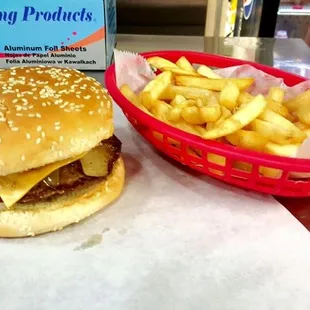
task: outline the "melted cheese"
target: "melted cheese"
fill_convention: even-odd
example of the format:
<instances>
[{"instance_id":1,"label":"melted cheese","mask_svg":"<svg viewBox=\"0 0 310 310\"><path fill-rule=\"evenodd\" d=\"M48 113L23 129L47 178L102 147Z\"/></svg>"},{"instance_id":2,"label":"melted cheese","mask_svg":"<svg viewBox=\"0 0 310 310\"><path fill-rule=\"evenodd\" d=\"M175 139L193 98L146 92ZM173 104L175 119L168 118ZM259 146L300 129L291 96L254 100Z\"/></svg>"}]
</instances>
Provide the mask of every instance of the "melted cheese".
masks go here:
<instances>
[{"instance_id":1,"label":"melted cheese","mask_svg":"<svg viewBox=\"0 0 310 310\"><path fill-rule=\"evenodd\" d=\"M53 163L48 165L21 173L17 173L5 176L0 176L0 196L6 207L10 207L13 205L29 192L35 185L45 178L54 171L79 159L83 157L87 153L84 153L76 157L71 158Z\"/></svg>"}]
</instances>

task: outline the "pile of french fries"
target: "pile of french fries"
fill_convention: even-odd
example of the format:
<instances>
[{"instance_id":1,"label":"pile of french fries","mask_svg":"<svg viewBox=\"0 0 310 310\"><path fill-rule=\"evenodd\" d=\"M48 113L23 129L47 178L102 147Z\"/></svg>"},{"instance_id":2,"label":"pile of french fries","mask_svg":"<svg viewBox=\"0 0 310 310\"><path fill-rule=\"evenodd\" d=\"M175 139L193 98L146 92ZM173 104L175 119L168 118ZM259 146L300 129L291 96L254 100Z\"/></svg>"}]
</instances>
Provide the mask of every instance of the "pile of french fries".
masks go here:
<instances>
[{"instance_id":1,"label":"pile of french fries","mask_svg":"<svg viewBox=\"0 0 310 310\"><path fill-rule=\"evenodd\" d=\"M302 93L292 100L285 101L285 91L277 87L271 87L267 96L260 95L253 96L247 91L254 82L254 78L223 78L215 73L211 68L201 64L196 70L186 58L182 57L175 63L160 57L152 57L147 59L148 63L153 67L161 71L139 94L135 94L126 84L119 89L128 100L145 112L170 125L192 134L197 135L207 140L216 140L243 148L286 157L295 157L298 148L301 144L310 134L310 90ZM260 170L262 174L271 177L279 177L279 170L265 168ZM223 160L214 159L215 162L223 164Z\"/></svg>"}]
</instances>

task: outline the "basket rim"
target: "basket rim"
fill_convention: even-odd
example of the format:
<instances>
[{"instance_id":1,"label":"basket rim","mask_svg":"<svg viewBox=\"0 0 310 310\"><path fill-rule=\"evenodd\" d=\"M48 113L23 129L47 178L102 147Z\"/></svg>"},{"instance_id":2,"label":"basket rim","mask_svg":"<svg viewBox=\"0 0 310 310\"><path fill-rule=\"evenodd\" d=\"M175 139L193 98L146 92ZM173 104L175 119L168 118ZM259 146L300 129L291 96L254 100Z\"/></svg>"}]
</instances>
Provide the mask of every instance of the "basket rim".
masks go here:
<instances>
[{"instance_id":1,"label":"basket rim","mask_svg":"<svg viewBox=\"0 0 310 310\"><path fill-rule=\"evenodd\" d=\"M310 159L305 159L284 157L251 150L243 149L216 141L208 140L183 131L167 124L147 114L133 104L121 93L116 84L115 67L114 63L105 71L105 84L109 93L117 105L121 108L123 112L133 117L143 125L148 127L152 127L154 131L161 133L166 133L170 138L182 141L194 148L200 149L204 152L209 153L213 153L223 157L228 156L236 160L245 161L255 164L259 161L259 165L283 170L286 169L293 172L310 172ZM253 62L236 59L224 56L191 51L155 51L138 53L145 57L159 56L164 57L173 54L176 56L198 56L211 59L221 60L230 64L230 66L247 64L251 65L271 75L273 71L278 77L294 78L296 82L295 84L308 80L308 79L282 70Z\"/></svg>"}]
</instances>

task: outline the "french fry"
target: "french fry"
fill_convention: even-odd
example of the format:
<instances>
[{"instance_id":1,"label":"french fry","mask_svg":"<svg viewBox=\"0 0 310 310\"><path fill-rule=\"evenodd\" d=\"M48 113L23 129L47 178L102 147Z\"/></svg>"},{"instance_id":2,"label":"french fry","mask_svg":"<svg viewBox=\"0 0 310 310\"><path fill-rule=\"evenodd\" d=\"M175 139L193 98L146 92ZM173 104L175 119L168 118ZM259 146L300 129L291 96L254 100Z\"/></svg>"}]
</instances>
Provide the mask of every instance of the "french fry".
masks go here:
<instances>
[{"instance_id":1,"label":"french fry","mask_svg":"<svg viewBox=\"0 0 310 310\"><path fill-rule=\"evenodd\" d=\"M232 115L231 111L226 108L222 106L221 107L221 115L220 119L215 123L218 125L219 125L225 120L232 116Z\"/></svg>"},{"instance_id":2,"label":"french fry","mask_svg":"<svg viewBox=\"0 0 310 310\"><path fill-rule=\"evenodd\" d=\"M182 108L188 106L187 100L184 96L180 95L176 95L170 103L171 106L176 107L180 107Z\"/></svg>"},{"instance_id":3,"label":"french fry","mask_svg":"<svg viewBox=\"0 0 310 310\"><path fill-rule=\"evenodd\" d=\"M307 136L309 139L310 135L310 128L306 128L308 129L304 129L303 131Z\"/></svg>"},{"instance_id":4,"label":"french fry","mask_svg":"<svg viewBox=\"0 0 310 310\"><path fill-rule=\"evenodd\" d=\"M254 96L253 96L247 92L240 92L240 93L237 100L239 106L242 105L247 104L251 101L253 100Z\"/></svg>"},{"instance_id":5,"label":"french fry","mask_svg":"<svg viewBox=\"0 0 310 310\"><path fill-rule=\"evenodd\" d=\"M291 132L291 142L296 143L302 142L306 137L306 134L301 131L300 129L288 120L287 119L271 110L267 109L257 117L260 119L273 124Z\"/></svg>"},{"instance_id":6,"label":"french fry","mask_svg":"<svg viewBox=\"0 0 310 310\"><path fill-rule=\"evenodd\" d=\"M153 104L154 101L158 100L161 95L172 81L172 73L168 71L166 71L158 75L155 79L148 83L140 94L140 98L141 102L148 110L152 108Z\"/></svg>"},{"instance_id":7,"label":"french fry","mask_svg":"<svg viewBox=\"0 0 310 310\"><path fill-rule=\"evenodd\" d=\"M271 87L269 91L268 98L268 99L272 99L271 100L282 104L284 100L285 92L284 90L278 87Z\"/></svg>"},{"instance_id":8,"label":"french fry","mask_svg":"<svg viewBox=\"0 0 310 310\"><path fill-rule=\"evenodd\" d=\"M269 142L268 142L265 147L265 152L275 155L287 157L295 157L299 147L300 147L300 144L293 144L281 145Z\"/></svg>"},{"instance_id":9,"label":"french fry","mask_svg":"<svg viewBox=\"0 0 310 310\"><path fill-rule=\"evenodd\" d=\"M222 106L221 107L221 115L219 119L214 123L210 123L212 122L207 123L206 129L209 130L213 129L214 127L218 126L224 121L230 117L231 117L232 114L231 111L226 108Z\"/></svg>"},{"instance_id":10,"label":"french fry","mask_svg":"<svg viewBox=\"0 0 310 310\"><path fill-rule=\"evenodd\" d=\"M151 114L141 103L139 98L130 88L126 83L124 86L123 84L120 88L121 93L132 103L139 108L144 112L150 115Z\"/></svg>"},{"instance_id":11,"label":"french fry","mask_svg":"<svg viewBox=\"0 0 310 310\"><path fill-rule=\"evenodd\" d=\"M207 101L205 106L200 107L200 111L201 117L204 121L206 123L210 123L208 122L214 123L218 121L222 115L222 111L221 107L214 96Z\"/></svg>"},{"instance_id":12,"label":"french fry","mask_svg":"<svg viewBox=\"0 0 310 310\"><path fill-rule=\"evenodd\" d=\"M176 65L181 69L188 72L192 72L196 73L196 71L188 60L183 56L176 62Z\"/></svg>"},{"instance_id":13,"label":"french fry","mask_svg":"<svg viewBox=\"0 0 310 310\"><path fill-rule=\"evenodd\" d=\"M197 98L195 102L195 105L199 108L206 107L208 104L208 100L201 98Z\"/></svg>"},{"instance_id":14,"label":"french fry","mask_svg":"<svg viewBox=\"0 0 310 310\"><path fill-rule=\"evenodd\" d=\"M290 114L288 110L283 104L284 97L286 92L282 89L278 87L271 87L269 91L269 93L266 99L267 99L267 107L271 110L277 113L291 121L293 120L293 118Z\"/></svg>"},{"instance_id":15,"label":"french fry","mask_svg":"<svg viewBox=\"0 0 310 310\"><path fill-rule=\"evenodd\" d=\"M150 110L152 114L154 114L155 117L162 121L167 122L168 120L168 115L170 111L172 108L170 105L163 101L157 100L153 102L151 110Z\"/></svg>"},{"instance_id":16,"label":"french fry","mask_svg":"<svg viewBox=\"0 0 310 310\"><path fill-rule=\"evenodd\" d=\"M176 123L175 122L174 126L179 129L191 134L200 136L199 131L197 131L197 127L189 124L184 121L181 121Z\"/></svg>"},{"instance_id":17,"label":"french fry","mask_svg":"<svg viewBox=\"0 0 310 310\"><path fill-rule=\"evenodd\" d=\"M267 98L267 108L273 111L291 121L293 121L294 118L291 116L288 110L283 104L273 100L274 99Z\"/></svg>"},{"instance_id":18,"label":"french fry","mask_svg":"<svg viewBox=\"0 0 310 310\"><path fill-rule=\"evenodd\" d=\"M297 110L296 114L299 120L304 124L308 126L310 126L310 100L309 102L301 104L297 109Z\"/></svg>"},{"instance_id":19,"label":"french fry","mask_svg":"<svg viewBox=\"0 0 310 310\"><path fill-rule=\"evenodd\" d=\"M210 68L204 65L201 65L197 70L198 73L202 76L212 79L222 79L222 77L213 72L214 71Z\"/></svg>"},{"instance_id":20,"label":"french fry","mask_svg":"<svg viewBox=\"0 0 310 310\"><path fill-rule=\"evenodd\" d=\"M181 107L174 107L168 111L167 118L167 120L173 122L177 122L181 120L182 118L182 112L183 108Z\"/></svg>"},{"instance_id":21,"label":"french fry","mask_svg":"<svg viewBox=\"0 0 310 310\"><path fill-rule=\"evenodd\" d=\"M233 83L228 81L224 86L224 87L220 94L220 104L228 109L232 111L232 110L236 108L238 104L237 100L239 96L240 92L236 84Z\"/></svg>"},{"instance_id":22,"label":"french fry","mask_svg":"<svg viewBox=\"0 0 310 310\"><path fill-rule=\"evenodd\" d=\"M264 150L267 153L274 155L285 157L295 157L297 152L300 145L301 144L296 144L280 145L273 143L267 143ZM277 179L281 177L282 173L282 171L281 170L267 167L260 167L260 170L259 168L260 173L266 177L273 178Z\"/></svg>"},{"instance_id":23,"label":"french fry","mask_svg":"<svg viewBox=\"0 0 310 310\"><path fill-rule=\"evenodd\" d=\"M229 81L235 84L241 90L247 89L247 88L253 84L254 80L253 78L227 79L210 79L203 77L196 77L180 76L176 76L175 79L177 85L181 85L182 86L200 88L215 91L221 91L224 87L227 81Z\"/></svg>"},{"instance_id":24,"label":"french fry","mask_svg":"<svg viewBox=\"0 0 310 310\"><path fill-rule=\"evenodd\" d=\"M186 71L182 69L178 68L170 67L164 67L160 69L163 71L169 71L173 73L175 75L192 76L197 77L201 76L196 72L190 71Z\"/></svg>"},{"instance_id":25,"label":"french fry","mask_svg":"<svg viewBox=\"0 0 310 310\"><path fill-rule=\"evenodd\" d=\"M252 122L255 119L263 112L267 104L265 99L262 95L258 95L248 104L240 108L237 112L227 119L222 122L217 126L210 130L206 132L203 136L204 139L215 139L226 136L235 132Z\"/></svg>"},{"instance_id":26,"label":"french fry","mask_svg":"<svg viewBox=\"0 0 310 310\"><path fill-rule=\"evenodd\" d=\"M161 94L160 99L161 100L173 100L173 98L177 95L181 95L185 97L187 99L196 99L200 97L205 95L207 96L213 93L209 91L204 89L188 87L178 86L172 85L170 84L165 91Z\"/></svg>"},{"instance_id":27,"label":"french fry","mask_svg":"<svg viewBox=\"0 0 310 310\"><path fill-rule=\"evenodd\" d=\"M295 122L294 123L295 127L296 126L303 131L304 131L304 130L309 128L309 126L308 126L303 123L299 121Z\"/></svg>"},{"instance_id":28,"label":"french fry","mask_svg":"<svg viewBox=\"0 0 310 310\"><path fill-rule=\"evenodd\" d=\"M241 130L238 131L232 134L226 136L227 141L233 145L238 146L242 148L258 151L262 151L265 147L268 141L269 140L265 137L264 137L258 133L253 131Z\"/></svg>"},{"instance_id":29,"label":"french fry","mask_svg":"<svg viewBox=\"0 0 310 310\"><path fill-rule=\"evenodd\" d=\"M179 69L179 67L175 64L172 62L165 59L161 57L154 56L147 59L147 62L152 66L156 68L161 70L161 69L165 67L169 67L177 69Z\"/></svg>"},{"instance_id":30,"label":"french fry","mask_svg":"<svg viewBox=\"0 0 310 310\"><path fill-rule=\"evenodd\" d=\"M271 142L276 143L282 145L288 144L292 144L296 142L294 131L292 133L292 130L288 128L282 127L278 125L276 125L270 122L264 121L259 119L255 119L254 121L249 124L249 128L254 131L258 133L269 140Z\"/></svg>"},{"instance_id":31,"label":"french fry","mask_svg":"<svg viewBox=\"0 0 310 310\"><path fill-rule=\"evenodd\" d=\"M292 99L284 103L284 105L290 112L294 112L297 111L298 107L306 103L306 104L310 102L310 90L309 90L299 94L299 95Z\"/></svg>"},{"instance_id":32,"label":"french fry","mask_svg":"<svg viewBox=\"0 0 310 310\"><path fill-rule=\"evenodd\" d=\"M182 116L184 120L188 123L192 125L200 125L205 123L200 113L200 109L196 106L189 106L182 109Z\"/></svg>"}]
</instances>

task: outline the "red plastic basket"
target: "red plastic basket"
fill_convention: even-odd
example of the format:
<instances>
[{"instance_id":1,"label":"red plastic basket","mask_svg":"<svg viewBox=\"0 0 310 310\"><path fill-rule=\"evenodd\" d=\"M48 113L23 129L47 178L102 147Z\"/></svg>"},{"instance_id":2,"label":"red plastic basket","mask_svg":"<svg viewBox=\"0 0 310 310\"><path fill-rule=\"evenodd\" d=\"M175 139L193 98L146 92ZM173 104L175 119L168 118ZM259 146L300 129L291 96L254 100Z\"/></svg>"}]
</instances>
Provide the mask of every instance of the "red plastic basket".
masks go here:
<instances>
[{"instance_id":1,"label":"red plastic basket","mask_svg":"<svg viewBox=\"0 0 310 310\"><path fill-rule=\"evenodd\" d=\"M271 155L243 149L214 141L208 141L170 126L148 115L132 104L122 95L116 85L114 64L107 69L105 76L106 87L114 100L121 108L129 121L140 134L156 148L179 162L212 177L245 189L249 189L278 196L303 197L310 196L310 179L290 180L291 173L310 173L310 160L289 158ZM220 68L245 64L249 64L273 76L283 78L287 85L293 86L307 79L277 69L255 63L210 54L186 51L157 51L140 54L146 57L159 56L175 62L183 55L192 63L206 65ZM271 178L263 176L259 172L261 167L272 168L282 171L277 178ZM242 170L239 167L246 167L246 171Z\"/></svg>"}]
</instances>

